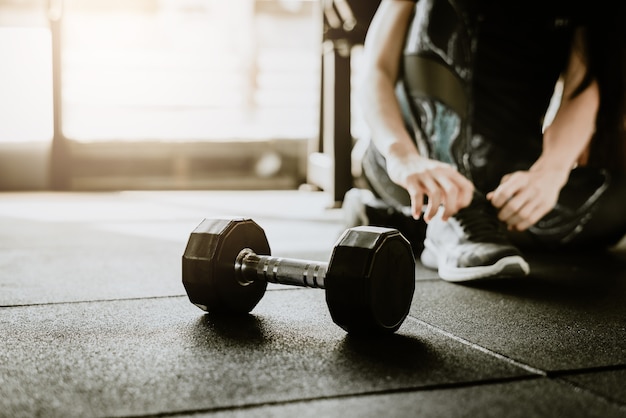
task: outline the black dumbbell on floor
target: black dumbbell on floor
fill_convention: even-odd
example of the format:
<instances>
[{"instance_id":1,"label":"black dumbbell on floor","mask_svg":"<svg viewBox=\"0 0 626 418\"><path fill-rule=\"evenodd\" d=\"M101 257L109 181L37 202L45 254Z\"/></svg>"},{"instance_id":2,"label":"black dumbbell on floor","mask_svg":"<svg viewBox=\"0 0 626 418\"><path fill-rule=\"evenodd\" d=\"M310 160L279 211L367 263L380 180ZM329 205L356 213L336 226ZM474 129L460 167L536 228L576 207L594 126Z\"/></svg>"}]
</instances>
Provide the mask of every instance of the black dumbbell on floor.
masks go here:
<instances>
[{"instance_id":1,"label":"black dumbbell on floor","mask_svg":"<svg viewBox=\"0 0 626 418\"><path fill-rule=\"evenodd\" d=\"M183 256L183 283L191 302L207 312L233 314L250 312L263 296L268 282L325 289L327 304L333 321L349 333L360 334L396 332L408 314L415 287L415 263L410 243L395 229L366 226L357 227L346 230L335 245L329 263L324 262L272 257L266 236L262 228L250 219L205 219L191 234Z\"/></svg>"}]
</instances>

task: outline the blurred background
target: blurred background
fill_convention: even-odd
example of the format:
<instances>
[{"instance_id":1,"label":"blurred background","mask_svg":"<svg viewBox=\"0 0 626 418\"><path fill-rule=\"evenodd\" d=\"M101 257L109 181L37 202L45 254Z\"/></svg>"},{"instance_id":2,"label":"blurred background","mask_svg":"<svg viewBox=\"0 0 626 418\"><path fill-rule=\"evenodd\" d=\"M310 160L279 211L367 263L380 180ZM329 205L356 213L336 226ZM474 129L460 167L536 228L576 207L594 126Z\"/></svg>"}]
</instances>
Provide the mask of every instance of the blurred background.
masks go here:
<instances>
[{"instance_id":1,"label":"blurred background","mask_svg":"<svg viewBox=\"0 0 626 418\"><path fill-rule=\"evenodd\" d=\"M323 73L325 48L347 62L353 73L363 32L351 18L347 1L289 0L0 0L0 190L223 189L290 189L311 182L322 188L332 188L333 163L310 157L324 150L323 130L327 131L331 145L335 140L334 125L323 124L323 83L348 84L340 95L350 95L353 76L336 80L341 63L334 61L324 83ZM360 124L349 108L349 98L343 109L330 109L337 120L348 119L349 138L341 139L350 147ZM318 164L317 174L311 174L311 164Z\"/></svg>"}]
</instances>

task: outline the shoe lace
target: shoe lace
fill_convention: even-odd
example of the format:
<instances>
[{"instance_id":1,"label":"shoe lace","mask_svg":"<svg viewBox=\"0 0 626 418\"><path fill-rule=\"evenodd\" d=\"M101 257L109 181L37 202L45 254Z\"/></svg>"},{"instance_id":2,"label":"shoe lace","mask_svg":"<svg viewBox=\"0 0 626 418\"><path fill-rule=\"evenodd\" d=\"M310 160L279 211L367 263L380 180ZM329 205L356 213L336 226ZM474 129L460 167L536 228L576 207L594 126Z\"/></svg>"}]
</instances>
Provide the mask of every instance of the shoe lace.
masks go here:
<instances>
[{"instance_id":1,"label":"shoe lace","mask_svg":"<svg viewBox=\"0 0 626 418\"><path fill-rule=\"evenodd\" d=\"M463 228L469 239L473 241L484 242L504 243L508 241L502 222L498 219L495 210L491 210L485 205L472 203L471 205L463 209L456 214L455 218Z\"/></svg>"}]
</instances>

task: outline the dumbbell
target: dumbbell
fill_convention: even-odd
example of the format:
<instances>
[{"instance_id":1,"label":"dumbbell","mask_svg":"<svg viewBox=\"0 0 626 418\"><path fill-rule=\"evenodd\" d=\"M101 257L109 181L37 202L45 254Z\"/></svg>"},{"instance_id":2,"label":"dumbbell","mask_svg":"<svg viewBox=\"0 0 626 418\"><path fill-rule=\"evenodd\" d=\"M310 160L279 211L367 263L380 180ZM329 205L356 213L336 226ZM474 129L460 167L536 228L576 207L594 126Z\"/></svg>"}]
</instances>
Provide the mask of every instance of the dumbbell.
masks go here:
<instances>
[{"instance_id":1,"label":"dumbbell","mask_svg":"<svg viewBox=\"0 0 626 418\"><path fill-rule=\"evenodd\" d=\"M272 257L269 244L263 229L251 219L237 218L233 219L204 219L190 235L182 260L182 274L183 284L191 302L208 313L237 314L249 313L262 298L268 283L273 283L325 289L326 302L333 321L347 332L353 334L392 333L398 329L408 314L415 287L415 263L410 243L395 229L367 226L354 227L345 231L335 245L329 262Z\"/></svg>"}]
</instances>

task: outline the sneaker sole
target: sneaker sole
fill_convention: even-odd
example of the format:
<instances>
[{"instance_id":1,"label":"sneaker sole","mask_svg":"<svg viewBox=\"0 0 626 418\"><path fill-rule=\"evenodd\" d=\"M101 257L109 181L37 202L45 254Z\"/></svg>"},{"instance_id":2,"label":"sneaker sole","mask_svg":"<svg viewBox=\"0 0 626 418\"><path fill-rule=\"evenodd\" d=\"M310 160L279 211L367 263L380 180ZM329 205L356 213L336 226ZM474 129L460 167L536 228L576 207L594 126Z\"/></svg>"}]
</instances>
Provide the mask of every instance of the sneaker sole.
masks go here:
<instances>
[{"instance_id":1,"label":"sneaker sole","mask_svg":"<svg viewBox=\"0 0 626 418\"><path fill-rule=\"evenodd\" d=\"M439 263L437 257L432 250L426 247L421 256L422 264L427 267L438 271L440 278L446 281L453 282L465 282L486 279L514 278L527 276L530 271L530 267L524 258L520 256L508 256L501 259L492 265L460 268L450 267L439 267Z\"/></svg>"}]
</instances>

